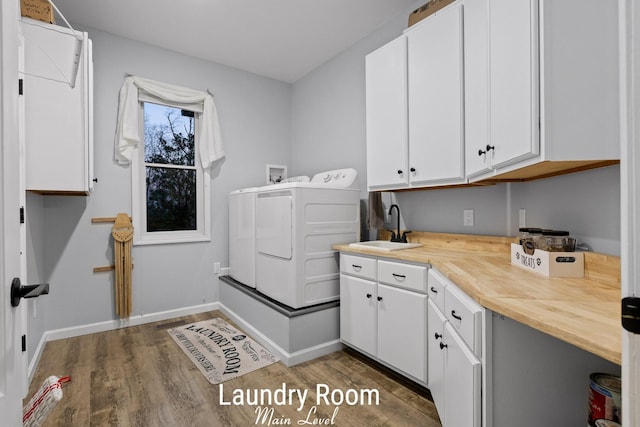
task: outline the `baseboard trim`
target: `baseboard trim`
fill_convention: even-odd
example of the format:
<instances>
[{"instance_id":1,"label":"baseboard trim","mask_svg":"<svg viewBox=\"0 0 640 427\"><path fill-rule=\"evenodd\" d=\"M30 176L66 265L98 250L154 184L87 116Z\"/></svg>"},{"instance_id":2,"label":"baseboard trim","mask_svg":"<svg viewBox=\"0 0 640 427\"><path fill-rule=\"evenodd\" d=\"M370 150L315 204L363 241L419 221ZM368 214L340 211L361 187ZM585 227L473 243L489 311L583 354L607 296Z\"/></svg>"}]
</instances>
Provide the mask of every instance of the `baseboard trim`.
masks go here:
<instances>
[{"instance_id":1,"label":"baseboard trim","mask_svg":"<svg viewBox=\"0 0 640 427\"><path fill-rule=\"evenodd\" d=\"M133 316L128 319L111 320L84 325L46 331L41 338L35 353L28 367L28 377L30 383L40 360L42 353L47 342L89 334L107 331L161 321L189 315L218 310L221 305L217 302L200 305L142 315Z\"/></svg>"},{"instance_id":2,"label":"baseboard trim","mask_svg":"<svg viewBox=\"0 0 640 427\"><path fill-rule=\"evenodd\" d=\"M345 348L339 339L327 342L292 353L286 351L261 332L254 327L233 311L222 303L219 303L219 310L239 326L247 332L260 344L276 355L285 366L290 367L340 350Z\"/></svg>"}]
</instances>

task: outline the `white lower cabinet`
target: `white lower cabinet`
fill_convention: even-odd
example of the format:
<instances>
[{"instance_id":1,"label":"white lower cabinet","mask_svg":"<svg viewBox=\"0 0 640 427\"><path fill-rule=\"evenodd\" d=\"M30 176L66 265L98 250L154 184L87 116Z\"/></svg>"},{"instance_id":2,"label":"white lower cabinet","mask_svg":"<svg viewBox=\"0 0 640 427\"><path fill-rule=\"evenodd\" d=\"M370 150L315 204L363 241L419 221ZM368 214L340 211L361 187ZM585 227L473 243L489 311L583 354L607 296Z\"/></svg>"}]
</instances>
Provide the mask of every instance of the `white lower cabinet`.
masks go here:
<instances>
[{"instance_id":1,"label":"white lower cabinet","mask_svg":"<svg viewBox=\"0 0 640 427\"><path fill-rule=\"evenodd\" d=\"M462 426L481 427L481 362L470 350L448 321L444 329L444 335L442 339L443 350L444 417L443 426L448 427Z\"/></svg>"},{"instance_id":2,"label":"white lower cabinet","mask_svg":"<svg viewBox=\"0 0 640 427\"><path fill-rule=\"evenodd\" d=\"M378 351L377 355L379 359L426 383L427 375L426 353L427 349L426 329L427 319L427 296L378 283L377 310Z\"/></svg>"},{"instance_id":3,"label":"white lower cabinet","mask_svg":"<svg viewBox=\"0 0 640 427\"><path fill-rule=\"evenodd\" d=\"M440 414L441 419L444 420L444 402L445 398L444 385L444 351L440 346L444 332L444 326L446 322L446 317L436 308L433 298L428 301L428 388L430 389L434 403Z\"/></svg>"},{"instance_id":4,"label":"white lower cabinet","mask_svg":"<svg viewBox=\"0 0 640 427\"><path fill-rule=\"evenodd\" d=\"M482 426L482 369L481 354L482 344L481 325L484 309L474 302L435 270L431 269L429 273L429 287L435 289L440 293L444 290L444 298L432 298L428 303L428 386L444 427L456 427L460 426L477 427Z\"/></svg>"},{"instance_id":5,"label":"white lower cabinet","mask_svg":"<svg viewBox=\"0 0 640 427\"><path fill-rule=\"evenodd\" d=\"M340 330L342 340L372 355L376 355L377 341L375 323L377 306L376 283L368 280L341 274L340 281L340 294L341 298L340 319Z\"/></svg>"},{"instance_id":6,"label":"white lower cabinet","mask_svg":"<svg viewBox=\"0 0 640 427\"><path fill-rule=\"evenodd\" d=\"M346 344L364 353L395 370L426 386L427 381L427 313L426 276L427 266L385 261L372 258L341 254L340 292L341 296L340 313L341 340ZM374 268L370 267L372 262L376 263Z\"/></svg>"}]
</instances>

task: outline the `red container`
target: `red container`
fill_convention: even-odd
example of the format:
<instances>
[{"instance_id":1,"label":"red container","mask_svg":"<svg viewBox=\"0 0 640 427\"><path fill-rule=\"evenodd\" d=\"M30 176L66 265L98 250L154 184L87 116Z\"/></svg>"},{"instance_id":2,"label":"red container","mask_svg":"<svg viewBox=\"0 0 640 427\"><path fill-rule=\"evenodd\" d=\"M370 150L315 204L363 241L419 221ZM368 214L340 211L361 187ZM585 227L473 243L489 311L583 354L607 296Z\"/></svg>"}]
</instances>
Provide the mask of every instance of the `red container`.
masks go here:
<instances>
[{"instance_id":1,"label":"red container","mask_svg":"<svg viewBox=\"0 0 640 427\"><path fill-rule=\"evenodd\" d=\"M620 422L621 416L621 382L620 377L608 374L598 373L590 374L589 405L589 414L588 418L589 426L596 426L595 421L601 419Z\"/></svg>"}]
</instances>

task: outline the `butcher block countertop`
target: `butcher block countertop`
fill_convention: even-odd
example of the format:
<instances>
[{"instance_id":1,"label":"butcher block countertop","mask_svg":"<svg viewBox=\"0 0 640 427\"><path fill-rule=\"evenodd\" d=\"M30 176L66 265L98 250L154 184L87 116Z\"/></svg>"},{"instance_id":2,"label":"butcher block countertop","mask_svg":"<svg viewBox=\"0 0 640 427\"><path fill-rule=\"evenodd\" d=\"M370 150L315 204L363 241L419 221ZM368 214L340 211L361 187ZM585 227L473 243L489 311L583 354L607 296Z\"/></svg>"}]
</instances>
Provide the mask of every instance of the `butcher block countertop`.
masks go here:
<instances>
[{"instance_id":1,"label":"butcher block countertop","mask_svg":"<svg viewBox=\"0 0 640 427\"><path fill-rule=\"evenodd\" d=\"M590 252L585 252L585 278L548 278L513 265L510 261L510 244L517 240L512 237L503 237L417 232L409 234L409 241L423 243L422 247L389 252L367 249L355 248L348 245L334 245L336 250L404 261L430 264L481 305L491 310L597 355L621 366L621 351L622 329L621 324L620 257ZM388 232L381 232L379 240L389 240Z\"/></svg>"}]
</instances>

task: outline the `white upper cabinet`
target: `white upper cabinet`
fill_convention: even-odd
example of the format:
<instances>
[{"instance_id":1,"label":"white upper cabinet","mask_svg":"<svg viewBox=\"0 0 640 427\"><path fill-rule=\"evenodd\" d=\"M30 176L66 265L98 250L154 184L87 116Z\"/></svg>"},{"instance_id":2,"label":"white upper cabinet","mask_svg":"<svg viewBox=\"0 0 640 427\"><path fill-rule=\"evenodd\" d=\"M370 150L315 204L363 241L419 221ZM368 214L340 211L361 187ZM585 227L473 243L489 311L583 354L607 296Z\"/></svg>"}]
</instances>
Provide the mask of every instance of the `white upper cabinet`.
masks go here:
<instances>
[{"instance_id":1,"label":"white upper cabinet","mask_svg":"<svg viewBox=\"0 0 640 427\"><path fill-rule=\"evenodd\" d=\"M615 4L605 7L597 0L486 0L488 7L489 76L489 141L484 149L493 172L499 179L523 179L554 174L616 162L619 158L618 135L618 109L617 12Z\"/></svg>"},{"instance_id":2,"label":"white upper cabinet","mask_svg":"<svg viewBox=\"0 0 640 427\"><path fill-rule=\"evenodd\" d=\"M24 59L20 72L22 80L24 113L22 114L25 161L26 189L45 194L88 194L92 188L93 171L92 66L92 45L87 33L78 32L78 39L70 29L29 19L24 17L21 22L21 28L24 39ZM77 74L74 80L75 64L77 62Z\"/></svg>"},{"instance_id":3,"label":"white upper cabinet","mask_svg":"<svg viewBox=\"0 0 640 427\"><path fill-rule=\"evenodd\" d=\"M536 34L537 20L533 2L526 0L490 0L489 16L490 65L490 146L485 148L494 169L538 154L539 146L538 121L539 121L537 55L538 50Z\"/></svg>"},{"instance_id":4,"label":"white upper cabinet","mask_svg":"<svg viewBox=\"0 0 640 427\"><path fill-rule=\"evenodd\" d=\"M464 168L463 55L463 27L462 4L459 2L435 13L409 29L403 35L370 54L366 57L367 172L369 191L461 183L465 180Z\"/></svg>"},{"instance_id":5,"label":"white upper cabinet","mask_svg":"<svg viewBox=\"0 0 640 427\"><path fill-rule=\"evenodd\" d=\"M464 147L463 86L463 25L462 4L457 3L427 18L406 32L408 43L409 117L409 154L410 182L412 186L459 183L464 181L463 151Z\"/></svg>"},{"instance_id":6,"label":"white upper cabinet","mask_svg":"<svg viewBox=\"0 0 640 427\"><path fill-rule=\"evenodd\" d=\"M458 0L406 30L403 35L366 57L368 190L373 191L452 185L480 181L521 181L619 163L618 32L616 3L605 8L599 0Z\"/></svg>"},{"instance_id":7,"label":"white upper cabinet","mask_svg":"<svg viewBox=\"0 0 640 427\"><path fill-rule=\"evenodd\" d=\"M398 188L408 185L408 172L407 168L408 156L407 89L407 38L402 36L366 56L366 123L367 145L367 180L369 189Z\"/></svg>"},{"instance_id":8,"label":"white upper cabinet","mask_svg":"<svg viewBox=\"0 0 640 427\"><path fill-rule=\"evenodd\" d=\"M488 36L487 32L488 20L488 7L487 0L464 0L464 65L465 69L464 80L465 168L467 179L491 171L489 160L485 154L486 148L489 143L489 80Z\"/></svg>"}]
</instances>

